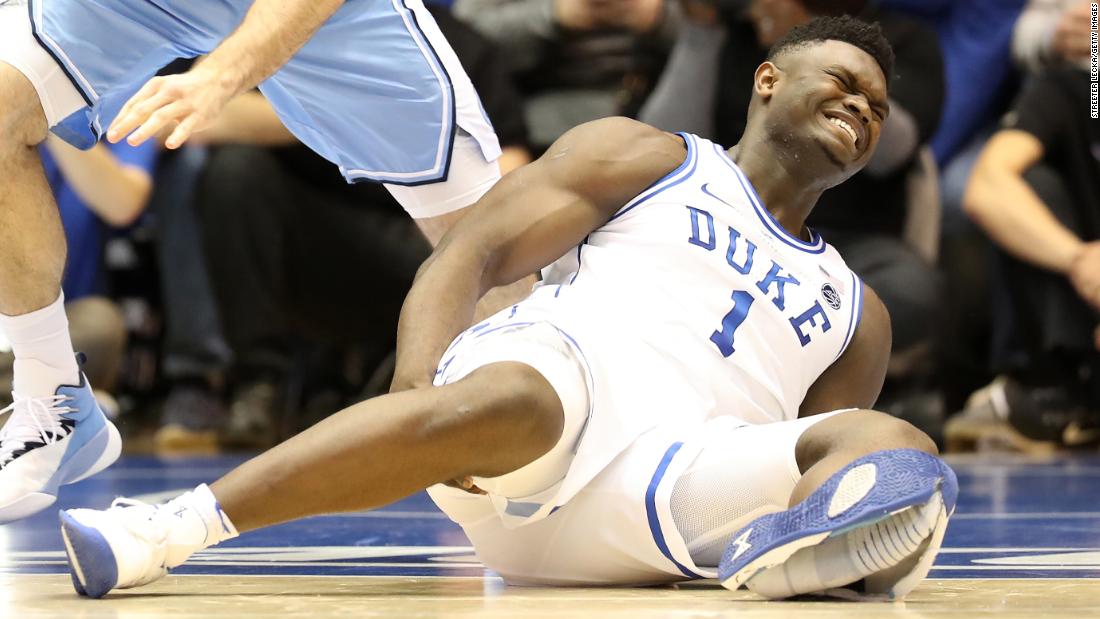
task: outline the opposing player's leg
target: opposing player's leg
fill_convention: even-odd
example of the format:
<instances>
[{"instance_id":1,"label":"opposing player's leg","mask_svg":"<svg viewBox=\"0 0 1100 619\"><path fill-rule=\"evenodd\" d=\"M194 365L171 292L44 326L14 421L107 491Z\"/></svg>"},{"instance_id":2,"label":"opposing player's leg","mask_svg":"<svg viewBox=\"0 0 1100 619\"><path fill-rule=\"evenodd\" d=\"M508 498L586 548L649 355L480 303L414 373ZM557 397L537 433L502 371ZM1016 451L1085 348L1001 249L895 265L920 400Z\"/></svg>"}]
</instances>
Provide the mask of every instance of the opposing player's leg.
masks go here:
<instances>
[{"instance_id":1,"label":"opposing player's leg","mask_svg":"<svg viewBox=\"0 0 1100 619\"><path fill-rule=\"evenodd\" d=\"M62 514L62 527L75 585L80 592L97 598L113 588L131 587L155 580L195 551L250 530L311 515L372 508L386 504L443 481L466 476L496 477L523 467L551 449L562 435L563 407L554 389L540 373L525 364L505 362L484 366L454 384L386 395L345 409L286 442L240 466L216 482L158 507L119 502L106 511L71 510Z\"/></svg>"},{"instance_id":2,"label":"opposing player's leg","mask_svg":"<svg viewBox=\"0 0 1100 619\"><path fill-rule=\"evenodd\" d=\"M927 572L937 552L958 493L954 473L937 457L935 445L922 433L906 423L874 411L853 411L836 415L813 426L800 437L796 447L796 459L804 475L792 491L788 510L759 517L734 534L720 565L719 576L725 586L735 588L743 585L770 598L822 592L863 580L863 591L899 598L907 594Z\"/></svg>"},{"instance_id":3,"label":"opposing player's leg","mask_svg":"<svg viewBox=\"0 0 1100 619\"><path fill-rule=\"evenodd\" d=\"M412 216L420 229L433 247L501 177L497 162L486 159L478 142L463 130L459 130L452 148L451 169L447 180L442 182L415 186L386 185L387 189ZM533 275L509 285L495 288L487 292L479 302L475 316L475 323L504 308L512 305L529 295L536 280Z\"/></svg>"},{"instance_id":4,"label":"opposing player's leg","mask_svg":"<svg viewBox=\"0 0 1100 619\"><path fill-rule=\"evenodd\" d=\"M75 360L61 293L61 282L66 256L66 242L57 209L39 159L37 145L45 138L48 126L84 102L47 54L33 41L25 6L0 6L0 39L5 43L0 59L0 173L5 188L0 194L0 326L11 343L15 358L13 400L10 419L0 432L0 522L15 520L40 510L54 502L58 487L98 472L117 458L120 444L117 431L101 412Z\"/></svg>"}]
</instances>

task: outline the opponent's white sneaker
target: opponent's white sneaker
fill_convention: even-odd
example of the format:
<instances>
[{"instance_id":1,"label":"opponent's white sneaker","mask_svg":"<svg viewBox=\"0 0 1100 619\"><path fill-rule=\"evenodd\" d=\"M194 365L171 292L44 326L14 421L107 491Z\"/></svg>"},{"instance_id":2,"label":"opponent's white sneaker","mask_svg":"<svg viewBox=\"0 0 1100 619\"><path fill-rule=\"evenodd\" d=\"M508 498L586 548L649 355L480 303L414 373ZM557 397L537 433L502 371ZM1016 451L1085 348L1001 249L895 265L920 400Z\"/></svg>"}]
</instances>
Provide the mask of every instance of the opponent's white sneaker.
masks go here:
<instances>
[{"instance_id":1,"label":"opponent's white sneaker","mask_svg":"<svg viewBox=\"0 0 1100 619\"><path fill-rule=\"evenodd\" d=\"M0 432L0 523L21 519L47 507L55 501L59 486L76 482L101 471L117 459L121 449L121 440L117 429L105 416L96 401L85 377L82 373L80 385L60 385L53 396L34 398L13 394L14 403L0 413L13 413Z\"/></svg>"},{"instance_id":2,"label":"opponent's white sneaker","mask_svg":"<svg viewBox=\"0 0 1100 619\"><path fill-rule=\"evenodd\" d=\"M101 597L113 589L131 588L150 583L162 577L172 568L181 564L196 551L236 536L237 532L220 508L208 487L203 484L194 490L162 505L151 505L123 498L116 499L108 510L75 509L60 512L61 529L73 584L79 594L95 598Z\"/></svg>"}]
</instances>

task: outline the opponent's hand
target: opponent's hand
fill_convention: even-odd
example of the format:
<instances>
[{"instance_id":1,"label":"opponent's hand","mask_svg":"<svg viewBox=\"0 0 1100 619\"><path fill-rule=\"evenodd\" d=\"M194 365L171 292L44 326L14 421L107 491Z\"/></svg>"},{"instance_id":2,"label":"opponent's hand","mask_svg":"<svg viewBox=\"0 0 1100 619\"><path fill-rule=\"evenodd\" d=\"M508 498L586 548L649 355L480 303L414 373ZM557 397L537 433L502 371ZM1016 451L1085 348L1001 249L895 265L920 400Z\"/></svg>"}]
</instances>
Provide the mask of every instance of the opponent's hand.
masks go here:
<instances>
[{"instance_id":1,"label":"opponent's hand","mask_svg":"<svg viewBox=\"0 0 1100 619\"><path fill-rule=\"evenodd\" d=\"M154 78L149 81L126 103L108 129L107 139L114 144L129 136L127 142L133 146L139 145L148 139L170 130L164 144L166 148L173 149L180 147L193 133L202 129L216 118L228 101L238 93L239 86L233 78L202 63L185 73Z\"/></svg>"},{"instance_id":2,"label":"opponent's hand","mask_svg":"<svg viewBox=\"0 0 1100 619\"><path fill-rule=\"evenodd\" d=\"M1070 268L1069 277L1076 291L1093 309L1100 311L1100 241L1094 241L1086 244L1074 260Z\"/></svg>"}]
</instances>

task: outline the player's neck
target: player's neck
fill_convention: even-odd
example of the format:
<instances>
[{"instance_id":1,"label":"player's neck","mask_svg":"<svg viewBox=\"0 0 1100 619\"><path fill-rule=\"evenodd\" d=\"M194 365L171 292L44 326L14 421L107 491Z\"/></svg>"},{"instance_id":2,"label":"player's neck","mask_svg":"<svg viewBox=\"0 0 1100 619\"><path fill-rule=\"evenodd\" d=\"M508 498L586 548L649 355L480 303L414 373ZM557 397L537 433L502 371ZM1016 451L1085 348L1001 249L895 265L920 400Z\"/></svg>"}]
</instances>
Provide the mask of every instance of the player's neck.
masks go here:
<instances>
[{"instance_id":1,"label":"player's neck","mask_svg":"<svg viewBox=\"0 0 1100 619\"><path fill-rule=\"evenodd\" d=\"M786 165L775 155L774 151L763 144L755 144L747 134L740 143L729 149L728 153L749 179L765 207L785 230L793 235L804 240L808 239L808 233L805 229L805 222L824 189L806 185L804 179L792 174Z\"/></svg>"}]
</instances>

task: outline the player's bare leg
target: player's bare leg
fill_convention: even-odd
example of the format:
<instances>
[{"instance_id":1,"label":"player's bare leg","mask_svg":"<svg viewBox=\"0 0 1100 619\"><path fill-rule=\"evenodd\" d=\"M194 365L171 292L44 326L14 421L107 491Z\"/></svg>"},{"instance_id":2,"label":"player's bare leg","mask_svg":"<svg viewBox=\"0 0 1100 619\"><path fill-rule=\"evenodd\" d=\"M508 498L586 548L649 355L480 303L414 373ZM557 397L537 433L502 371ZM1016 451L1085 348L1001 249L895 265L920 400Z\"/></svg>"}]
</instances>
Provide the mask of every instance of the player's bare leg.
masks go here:
<instances>
[{"instance_id":1,"label":"player's bare leg","mask_svg":"<svg viewBox=\"0 0 1100 619\"><path fill-rule=\"evenodd\" d=\"M155 580L198 550L250 530L311 515L379 507L438 483L466 476L494 477L515 471L549 451L561 437L564 419L560 398L541 374L522 363L503 362L486 365L456 383L385 395L345 409L282 444L240 466L209 487L203 486L166 504L154 507L118 502L109 511L73 510L62 513L62 528L77 591L97 598L113 588L133 587Z\"/></svg>"},{"instance_id":2,"label":"player's bare leg","mask_svg":"<svg viewBox=\"0 0 1100 619\"><path fill-rule=\"evenodd\" d=\"M51 191L44 174L36 147L47 135L46 119L33 86L19 71L4 63L0 62L0 150L0 174L4 181L4 191L0 193L0 313L11 316L25 314L42 308L55 301L59 293L66 256L65 237Z\"/></svg>"},{"instance_id":3,"label":"player's bare leg","mask_svg":"<svg viewBox=\"0 0 1100 619\"><path fill-rule=\"evenodd\" d=\"M36 145L46 138L47 122L35 89L22 73L0 61L0 178L4 186L0 194L0 326L11 343L14 355L14 403L7 411L13 414L0 432L0 523L18 519L45 508L55 500L58 486L82 479L106 467L117 458L120 445L117 432L100 411L74 360L60 284L66 257L66 241L52 193L43 172Z\"/></svg>"},{"instance_id":4,"label":"player's bare leg","mask_svg":"<svg viewBox=\"0 0 1100 619\"><path fill-rule=\"evenodd\" d=\"M366 509L382 506L440 482L467 476L494 477L516 470L550 450L561 436L564 415L557 395L543 377L527 365L507 362L488 365L452 384L384 395L345 409L234 470L210 487L240 532L316 514Z\"/></svg>"},{"instance_id":5,"label":"player's bare leg","mask_svg":"<svg viewBox=\"0 0 1100 619\"><path fill-rule=\"evenodd\" d=\"M940 545L957 496L957 483L953 473L938 457L934 443L909 424L880 413L865 410L842 413L814 425L801 436L796 446L796 459L803 476L792 491L788 510L759 517L734 534L720 565L719 576L724 586L735 588L744 585L767 598L781 598L806 593L822 593L863 580L863 591L893 598L903 598L927 573Z\"/></svg>"}]
</instances>

